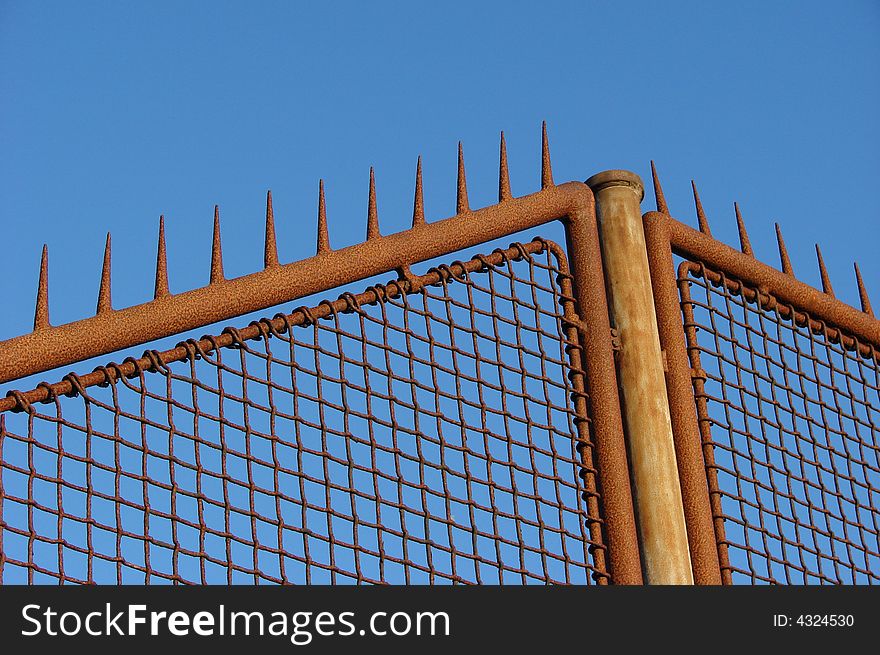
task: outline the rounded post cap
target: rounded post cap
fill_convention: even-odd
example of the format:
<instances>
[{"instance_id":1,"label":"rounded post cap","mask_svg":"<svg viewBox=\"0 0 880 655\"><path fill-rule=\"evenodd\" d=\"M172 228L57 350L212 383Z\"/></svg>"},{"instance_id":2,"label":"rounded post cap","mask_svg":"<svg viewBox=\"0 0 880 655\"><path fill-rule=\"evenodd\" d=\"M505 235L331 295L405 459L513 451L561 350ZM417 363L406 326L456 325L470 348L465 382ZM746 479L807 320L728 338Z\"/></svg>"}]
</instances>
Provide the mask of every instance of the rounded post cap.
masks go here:
<instances>
[{"instance_id":1,"label":"rounded post cap","mask_svg":"<svg viewBox=\"0 0 880 655\"><path fill-rule=\"evenodd\" d=\"M595 174L585 181L595 194L605 188L613 186L622 186L631 188L636 192L640 203L644 197L644 185L639 175L630 171L618 169L612 169Z\"/></svg>"}]
</instances>

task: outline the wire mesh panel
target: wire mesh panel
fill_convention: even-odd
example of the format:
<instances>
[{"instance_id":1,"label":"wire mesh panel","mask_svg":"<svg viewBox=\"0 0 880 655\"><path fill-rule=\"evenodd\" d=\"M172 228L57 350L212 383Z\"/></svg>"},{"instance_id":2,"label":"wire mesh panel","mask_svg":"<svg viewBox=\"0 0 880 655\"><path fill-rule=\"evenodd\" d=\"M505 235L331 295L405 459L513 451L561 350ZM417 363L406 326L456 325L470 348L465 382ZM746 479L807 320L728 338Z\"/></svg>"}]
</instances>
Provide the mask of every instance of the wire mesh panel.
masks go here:
<instances>
[{"instance_id":1,"label":"wire mesh panel","mask_svg":"<svg viewBox=\"0 0 880 655\"><path fill-rule=\"evenodd\" d=\"M0 439L2 514L0 573L4 582L171 583L606 583L607 577L577 334L568 268L555 245L539 240L395 282L210 337L185 342L172 351L145 353L128 377L114 364L103 368L105 384L88 388L72 373L73 399L53 393L47 405L30 405L20 393L19 412L6 412Z\"/></svg>"},{"instance_id":2,"label":"wire mesh panel","mask_svg":"<svg viewBox=\"0 0 880 655\"><path fill-rule=\"evenodd\" d=\"M778 304L773 297L697 263L685 262L679 269L679 286L685 325L712 500L720 544L719 553L727 582L823 584L831 583L874 584L880 582L880 361L880 353L813 319L798 308Z\"/></svg>"}]
</instances>

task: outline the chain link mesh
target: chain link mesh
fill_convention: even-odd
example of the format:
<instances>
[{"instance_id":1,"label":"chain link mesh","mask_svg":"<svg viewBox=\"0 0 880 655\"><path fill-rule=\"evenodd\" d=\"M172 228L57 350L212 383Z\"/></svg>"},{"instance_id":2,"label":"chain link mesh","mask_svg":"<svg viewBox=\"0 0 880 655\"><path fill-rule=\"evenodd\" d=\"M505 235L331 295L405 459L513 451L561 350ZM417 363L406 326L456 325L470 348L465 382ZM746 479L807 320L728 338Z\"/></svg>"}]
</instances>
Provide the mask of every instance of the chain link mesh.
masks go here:
<instances>
[{"instance_id":1,"label":"chain link mesh","mask_svg":"<svg viewBox=\"0 0 880 655\"><path fill-rule=\"evenodd\" d=\"M686 262L679 268L679 283L689 351L694 372L697 404L715 518L723 518L723 534L718 534L724 578L730 582L814 584L878 584L880 576L880 356L872 348L819 323L798 308L778 304L774 298L698 263Z\"/></svg>"},{"instance_id":2,"label":"chain link mesh","mask_svg":"<svg viewBox=\"0 0 880 655\"><path fill-rule=\"evenodd\" d=\"M74 373L67 376L76 392L71 399L54 393L45 407L19 402L19 412L3 415L0 450L0 580L12 583L607 583L596 485L585 407L577 333L565 318L573 313L570 275L554 244L538 240L433 270L423 277L372 287L358 296L350 294L215 337L186 341L180 361L149 350L129 378L108 364L104 386L85 388Z\"/></svg>"}]
</instances>

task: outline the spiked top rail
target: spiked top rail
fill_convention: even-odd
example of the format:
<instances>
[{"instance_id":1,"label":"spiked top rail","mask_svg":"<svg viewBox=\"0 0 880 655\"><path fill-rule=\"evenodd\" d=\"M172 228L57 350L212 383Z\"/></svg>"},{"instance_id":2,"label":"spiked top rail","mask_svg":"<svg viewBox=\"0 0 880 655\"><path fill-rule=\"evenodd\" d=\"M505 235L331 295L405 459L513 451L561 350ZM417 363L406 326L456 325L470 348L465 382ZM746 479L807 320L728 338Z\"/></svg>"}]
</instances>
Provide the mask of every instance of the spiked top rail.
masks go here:
<instances>
[{"instance_id":1,"label":"spiked top rail","mask_svg":"<svg viewBox=\"0 0 880 655\"><path fill-rule=\"evenodd\" d=\"M223 278L218 212L215 207L214 233L210 283L205 287L177 294L169 294L163 224L160 220L155 299L123 310L111 308L111 240L107 235L97 311L94 317L55 327L49 323L47 250L43 250L34 332L0 342L0 383L151 341L286 302L395 269L405 271L408 266L451 252L592 209L594 201L588 186L578 182L553 185L545 125L543 133L541 191L521 198L511 198L505 144L502 138L498 205L472 211L468 203L463 152L459 143L457 198L457 215L428 224L424 218L420 160L418 164L412 229L383 237L379 232L374 175L371 168L366 241L340 250L330 249L322 183L319 191L317 255L284 265L278 262L271 193L267 197L265 261L264 270L233 279Z\"/></svg>"},{"instance_id":2,"label":"spiked top rail","mask_svg":"<svg viewBox=\"0 0 880 655\"><path fill-rule=\"evenodd\" d=\"M732 573L754 580L775 581L782 569L787 582L795 570L807 581L844 581L869 580L877 546L870 546L872 529L861 514L855 521L847 511L874 513L875 528L877 510L869 496L876 465L869 455L878 448L876 426L871 420L872 371L880 360L880 321L875 319L857 263L854 267L862 311L835 298L820 249L816 246L822 292L796 279L779 225L775 225L781 271L756 260L739 206L734 206L741 251L714 240L694 182L692 186L699 230L694 230L671 216L652 161L657 211L646 212L643 217L661 345L666 355L668 399L696 582L733 582ZM834 540L847 554L842 558L835 554L832 540L829 553L814 545L817 539ZM848 475L824 463L822 457L840 457L844 453ZM859 370L840 392L833 377L852 368ZM770 336L763 326L765 321L787 331L788 337ZM702 280L703 301L691 297L691 280ZM822 570L822 557L834 563L833 577ZM850 363L837 359L845 350L857 353ZM715 373L704 371L701 354L711 361ZM772 476L782 475L787 487L779 489ZM749 545L749 534L758 535L762 546ZM809 521L798 515L797 506L809 511ZM756 350L752 337L766 344L764 351ZM711 305L712 293L722 299L721 307ZM860 535L860 542L848 539L850 528ZM821 490L822 501L815 506L812 494ZM789 376L800 379L800 389L793 389ZM814 402L820 415L815 417L806 404ZM811 457L802 453L800 443L817 454ZM786 361L785 350L798 360L794 365ZM811 343L805 355L797 340ZM798 554L798 562L791 561L787 548ZM817 395L812 398L805 389L813 384ZM771 543L781 544L783 553L775 552ZM822 392L834 394L833 400L822 399ZM751 363L746 364L737 359L737 351ZM788 413L791 428L779 416ZM847 412L840 407L845 400L852 408ZM745 427L736 429L734 421L744 421ZM805 489L799 497L792 484ZM837 531L824 527L836 521ZM731 549L740 562L732 564ZM776 524L775 530L765 525L765 520ZM677 266L673 255L684 259ZM836 342L841 351L830 350Z\"/></svg>"},{"instance_id":3,"label":"spiked top rail","mask_svg":"<svg viewBox=\"0 0 880 655\"><path fill-rule=\"evenodd\" d=\"M845 347L859 351L862 355L869 356L875 351L868 345L880 346L880 322L874 317L869 298L858 265L854 264L855 273L861 305L861 311L839 300L835 296L819 245L815 246L822 287L822 291L796 279L779 225L774 225L779 250L781 271L758 261L755 257L738 203L734 203L734 207L741 248L740 252L713 238L694 181L692 185L699 229L695 230L671 216L653 162L651 163L657 208L657 212L647 212L644 217L646 231L664 231L671 247L681 256L701 261L755 286L759 293L769 294L778 302L809 310L809 317L796 311L795 322L807 322L814 331L827 331L831 339L842 339ZM820 321L828 324L830 328L820 325Z\"/></svg>"},{"instance_id":4,"label":"spiked top rail","mask_svg":"<svg viewBox=\"0 0 880 655\"><path fill-rule=\"evenodd\" d=\"M756 260L739 205L733 204L740 241L740 251L714 240L696 188L692 183L699 229L696 231L671 216L652 161L657 210L642 215L650 276L642 275L632 283L648 284L653 295L665 382L643 391L668 405L693 578L699 584L731 583L732 573L751 575L752 580L775 581L773 573L736 565L727 553L738 548L749 557L765 558L770 569L779 563L766 545L763 550L724 535L730 531L757 529L764 538L795 546L801 556L823 556L780 528L775 535L762 521L756 529L743 509L731 514L730 501L743 507L753 501L738 485L763 482L714 456L741 458L754 466L767 465L753 445L780 449L783 435L808 443L815 449L822 429L829 453L833 438L849 439L860 451L846 451L848 468L861 467L861 477L843 476L830 465L835 482L849 483L852 498L838 489L831 495L841 509L837 517L824 499L817 508L788 490L773 487L769 491L790 504L804 503L827 518L848 520L841 506L849 504L876 517L877 508L858 495L877 487L871 476L880 473L864 453L878 453L870 396L878 391L865 377L853 378L863 395L831 386L838 419L856 420L854 435L828 425L820 397L822 417L811 417L807 408L798 414L791 397L807 398L769 376L760 380L755 370L724 358L736 348L822 388L818 371L812 380L799 359L793 370L741 342L738 331L751 329L765 344L774 337L746 320L736 320L728 304L741 302L742 311L802 332L825 350L825 359L810 354L807 365L837 373L828 344L840 344L840 349L857 353L859 366L875 371L880 360L880 322L874 317L858 266L855 267L861 311L836 298L818 245L816 248L822 291L797 280L778 225L776 226L781 271ZM292 301L394 270L399 278L383 286L390 298L418 292L422 285L434 284L444 276L434 270L417 277L410 266L559 220L566 228L567 248L554 249L576 302L565 305L566 342L576 345L573 361L583 357L582 376L572 380L578 439L586 443L587 421L596 446L596 471L601 489L601 516L611 580L617 583L643 582L605 276L609 253L600 251L595 198L588 185L574 181L555 186L551 170L546 126L542 130L541 191L512 198L503 132L500 145L499 204L480 209L470 209L461 143L458 148L456 215L428 223L423 212L421 159L417 165L411 228L392 235L381 235L376 201L375 177L370 169L365 242L338 250L331 249L322 181L318 184L317 248L314 257L287 264L279 263L271 191L266 206L264 270L233 279L225 279L220 241L220 211L215 206L210 280L208 286L178 294L169 293L163 217L160 219L154 301L114 310L111 299L111 240L107 235L96 316L53 327L49 315L48 251L44 245L33 333L0 342L0 384ZM262 337L285 326L284 314L218 336L189 339L162 353L149 349L141 359L131 358L0 399L0 412L26 410L32 418L36 402L60 402L59 396L157 371L168 363L191 359L194 351L207 352ZM766 430L775 417L749 414L742 374L752 375L759 404L762 383L772 393L788 393L787 403L772 401L772 409L808 423L806 434L777 420L780 444L771 443ZM865 573L878 579L871 557L880 557L873 544L846 542L848 561L831 552L835 566L851 567L854 578ZM760 420L760 428L740 431L711 412L741 411L746 420ZM302 314L304 323L345 311L350 299L323 303L311 314ZM706 375L699 353L723 362L738 376L734 383L722 372ZM821 580L843 580L781 558L787 580L792 569ZM689 284L698 278L697 291L719 294L725 304L721 309L690 295ZM802 472L784 469L789 484L793 479L825 494L824 480L812 481ZM859 403L868 418L853 417L840 410L837 396ZM451 264L447 271L479 270L486 263L480 258ZM777 522L788 517L755 501L757 509ZM802 467L813 462L799 450L787 453ZM878 537L867 523L857 525L863 540ZM656 480L634 482L636 492L653 490ZM811 519L806 529L816 535L826 528ZM715 350L697 337L697 330L715 339ZM863 556L865 564L854 564L849 549ZM740 395L740 400L727 398L725 385ZM712 316L729 322L717 330Z\"/></svg>"},{"instance_id":5,"label":"spiked top rail","mask_svg":"<svg viewBox=\"0 0 880 655\"><path fill-rule=\"evenodd\" d=\"M366 241L340 250L330 249L323 185L319 185L317 255L285 265L278 262L271 194L267 198L264 270L231 280L224 279L220 241L219 210L215 210L210 284L181 294L169 294L163 222L160 218L155 300L125 309L113 310L110 298L110 240L106 245L97 316L53 328L48 321L48 263L45 249L42 263L34 332L0 343L0 383L129 347L291 301L389 271L397 271L402 284L420 284L409 266L558 220L564 225L578 314L572 321L579 334L589 395L590 424L597 448L598 466L603 472L603 519L613 581L626 584L639 584L642 578L613 355L614 347L608 313L595 213L595 199L589 187L580 181L554 185L545 124L542 129L541 191L515 199L511 194L505 140L501 133L498 204L473 211L468 202L463 151L459 143L456 216L430 223L425 220L420 159L417 166L412 229L386 236L379 233L374 175L370 173ZM42 383L30 392L11 392L0 402L0 411L25 410L30 403L45 402L77 391L69 376L55 384ZM122 364L102 367L78 380L94 384L103 383L105 374L125 376L138 368L135 358L127 358Z\"/></svg>"},{"instance_id":6,"label":"spiked top rail","mask_svg":"<svg viewBox=\"0 0 880 655\"><path fill-rule=\"evenodd\" d=\"M39 328L30 334L0 342L0 360L3 364L0 382L7 382L31 374L90 358L301 298L331 287L345 284L430 259L448 252L470 247L576 213L592 204L592 194L583 183L570 182L524 197L509 200L497 205L455 216L436 223L418 225L407 231L386 236L375 236L362 243L339 250L323 252L311 258L283 265L275 264L261 271L231 280L220 280L198 289L174 295L163 295L150 302L119 310L102 309L93 317L57 327Z\"/></svg>"},{"instance_id":7,"label":"spiked top rail","mask_svg":"<svg viewBox=\"0 0 880 655\"><path fill-rule=\"evenodd\" d=\"M1 514L0 581L58 582L308 582L344 580L362 582L609 582L594 455L571 278L564 248L540 238L431 268L425 275L368 286L365 291L260 320L162 352L65 379L75 385L77 399L54 396L48 410L27 404L25 416L0 414L0 445L6 444L0 478L6 516ZM494 385L492 367L502 376L521 370L521 396L514 385ZM44 496L39 488L50 480L63 488L61 499ZM512 309L483 322L484 312L510 300ZM165 460L163 439L153 439L160 424L172 435ZM42 519L57 516L57 532L49 534ZM37 457L27 465L17 456L24 448ZM118 511L107 514L99 507L111 499ZM42 454L52 452L56 460L46 470ZM250 491L247 501L233 490L246 484ZM543 358L542 366L524 366L531 356ZM115 455L111 465L103 448L111 442ZM156 411L159 398L168 401L168 413ZM498 525L514 521L516 537ZM171 535L153 521L170 520ZM500 468L515 467L507 483ZM168 468L168 485L156 466ZM115 544L98 536L118 534ZM467 370L472 353L476 378ZM404 355L410 365L391 365ZM191 432L181 412L192 415ZM526 395L538 383L543 391ZM474 421L476 403L483 418Z\"/></svg>"},{"instance_id":8,"label":"spiked top rail","mask_svg":"<svg viewBox=\"0 0 880 655\"><path fill-rule=\"evenodd\" d=\"M842 329L851 337L857 337L863 341L859 345L846 336L836 337L844 340L844 345L868 353L868 343L880 345L880 323L869 314L852 307L826 292L819 291L807 284L756 260L750 255L739 252L677 221L669 221L668 226L672 246L684 256L699 259L723 269L733 276L750 282L774 296L778 302L790 304L796 307L808 307L815 326L817 319ZM646 215L646 221L659 220L653 212ZM837 331L832 326L830 334L837 335Z\"/></svg>"}]
</instances>

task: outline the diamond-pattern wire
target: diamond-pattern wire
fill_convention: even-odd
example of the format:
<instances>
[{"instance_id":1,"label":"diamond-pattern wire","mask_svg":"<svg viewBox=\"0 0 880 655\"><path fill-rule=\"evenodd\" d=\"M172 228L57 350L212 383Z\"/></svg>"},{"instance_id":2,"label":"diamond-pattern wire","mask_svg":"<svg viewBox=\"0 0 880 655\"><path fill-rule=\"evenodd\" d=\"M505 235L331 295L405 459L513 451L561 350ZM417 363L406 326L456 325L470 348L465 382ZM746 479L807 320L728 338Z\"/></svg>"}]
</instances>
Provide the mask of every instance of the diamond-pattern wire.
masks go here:
<instances>
[{"instance_id":1,"label":"diamond-pattern wire","mask_svg":"<svg viewBox=\"0 0 880 655\"><path fill-rule=\"evenodd\" d=\"M232 347L225 347L213 337L187 341L184 360L170 361L150 350L129 379L113 363L104 368L107 384L85 389L75 374L67 375L77 393L72 399L53 394L46 410L21 400L19 413L7 413L0 440L1 572L3 582L156 583L529 583L607 583L577 332L568 269L557 245L539 240L433 270L406 283L393 282L256 323L259 338L249 341L231 327Z\"/></svg>"},{"instance_id":2,"label":"diamond-pattern wire","mask_svg":"<svg viewBox=\"0 0 880 655\"><path fill-rule=\"evenodd\" d=\"M819 324L818 330L808 327L812 319L798 308L777 304L775 298L698 263L684 263L678 273L690 357L694 369L698 415L702 423L708 475L715 516L723 518L724 534L719 550L727 582L816 584L878 584L880 578L880 355L870 348L868 357L840 345L838 334Z\"/></svg>"}]
</instances>

